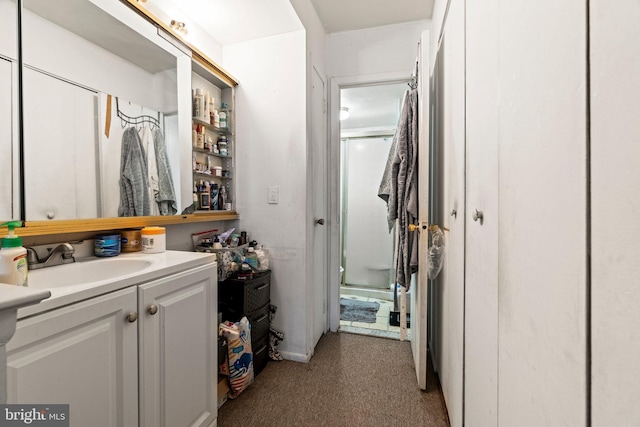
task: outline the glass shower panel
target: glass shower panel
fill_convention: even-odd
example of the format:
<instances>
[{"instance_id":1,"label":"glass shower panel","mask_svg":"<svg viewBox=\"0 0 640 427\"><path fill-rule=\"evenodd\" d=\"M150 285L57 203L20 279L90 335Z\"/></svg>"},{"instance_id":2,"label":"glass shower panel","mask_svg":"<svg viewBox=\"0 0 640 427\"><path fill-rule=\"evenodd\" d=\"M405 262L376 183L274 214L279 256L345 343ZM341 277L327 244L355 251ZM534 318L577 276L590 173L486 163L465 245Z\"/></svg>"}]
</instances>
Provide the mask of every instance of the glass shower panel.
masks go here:
<instances>
[{"instance_id":1,"label":"glass shower panel","mask_svg":"<svg viewBox=\"0 0 640 427\"><path fill-rule=\"evenodd\" d=\"M393 264L394 235L388 231L386 203L378 195L378 190L392 142L392 137L367 137L365 138L347 138L345 142L343 175L344 179L344 254L345 284L364 287L389 289Z\"/></svg>"}]
</instances>

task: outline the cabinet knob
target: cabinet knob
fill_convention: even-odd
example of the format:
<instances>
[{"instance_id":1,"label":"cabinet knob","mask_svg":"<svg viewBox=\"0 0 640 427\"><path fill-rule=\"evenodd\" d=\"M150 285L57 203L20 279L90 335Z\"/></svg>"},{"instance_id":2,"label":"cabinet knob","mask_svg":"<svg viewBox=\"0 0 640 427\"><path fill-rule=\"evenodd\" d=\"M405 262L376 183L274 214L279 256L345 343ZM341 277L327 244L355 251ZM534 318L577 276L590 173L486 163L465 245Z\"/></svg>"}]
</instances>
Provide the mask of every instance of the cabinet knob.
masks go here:
<instances>
[{"instance_id":1,"label":"cabinet knob","mask_svg":"<svg viewBox=\"0 0 640 427\"><path fill-rule=\"evenodd\" d=\"M131 323L135 322L136 321L138 316L136 312L130 312L127 317L127 320Z\"/></svg>"},{"instance_id":2,"label":"cabinet knob","mask_svg":"<svg viewBox=\"0 0 640 427\"><path fill-rule=\"evenodd\" d=\"M55 217L55 213L51 211L48 211L46 215L48 219L54 219Z\"/></svg>"},{"instance_id":3,"label":"cabinet knob","mask_svg":"<svg viewBox=\"0 0 640 427\"><path fill-rule=\"evenodd\" d=\"M479 221L482 225L483 217L483 212L478 210L479 209L474 209L473 214L472 212L472 217L474 221Z\"/></svg>"},{"instance_id":4,"label":"cabinet knob","mask_svg":"<svg viewBox=\"0 0 640 427\"><path fill-rule=\"evenodd\" d=\"M457 213L456 209L452 209L450 213L450 216L455 217L457 217Z\"/></svg>"},{"instance_id":5,"label":"cabinet knob","mask_svg":"<svg viewBox=\"0 0 640 427\"><path fill-rule=\"evenodd\" d=\"M314 224L317 225L324 225L324 219L320 218L322 219L315 219Z\"/></svg>"},{"instance_id":6,"label":"cabinet knob","mask_svg":"<svg viewBox=\"0 0 640 427\"><path fill-rule=\"evenodd\" d=\"M158 308L155 304L150 306L149 305L148 312L151 315L155 315L157 313L158 309Z\"/></svg>"}]
</instances>

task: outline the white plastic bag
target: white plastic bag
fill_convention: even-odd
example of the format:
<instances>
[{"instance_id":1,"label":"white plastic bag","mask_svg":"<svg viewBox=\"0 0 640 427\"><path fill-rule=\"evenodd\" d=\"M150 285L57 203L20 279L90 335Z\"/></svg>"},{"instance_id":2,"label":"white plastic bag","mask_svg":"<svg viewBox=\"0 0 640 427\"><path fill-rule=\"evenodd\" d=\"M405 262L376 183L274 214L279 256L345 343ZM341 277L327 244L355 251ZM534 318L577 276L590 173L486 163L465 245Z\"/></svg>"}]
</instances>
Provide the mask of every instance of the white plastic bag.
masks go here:
<instances>
[{"instance_id":1,"label":"white plastic bag","mask_svg":"<svg viewBox=\"0 0 640 427\"><path fill-rule=\"evenodd\" d=\"M428 271L427 273L428 279L433 280L438 276L442 268L445 251L445 240L444 231L437 225L429 226L430 238L430 242L428 250Z\"/></svg>"}]
</instances>

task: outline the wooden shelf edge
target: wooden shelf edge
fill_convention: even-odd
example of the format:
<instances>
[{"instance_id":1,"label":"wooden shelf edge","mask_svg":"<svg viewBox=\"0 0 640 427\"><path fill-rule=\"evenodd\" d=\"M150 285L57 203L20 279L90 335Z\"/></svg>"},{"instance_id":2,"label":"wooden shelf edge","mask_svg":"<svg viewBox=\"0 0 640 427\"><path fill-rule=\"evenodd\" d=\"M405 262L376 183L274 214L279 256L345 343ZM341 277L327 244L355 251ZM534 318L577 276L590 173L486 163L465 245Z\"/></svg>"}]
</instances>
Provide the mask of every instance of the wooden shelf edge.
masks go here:
<instances>
[{"instance_id":1,"label":"wooden shelf edge","mask_svg":"<svg viewBox=\"0 0 640 427\"><path fill-rule=\"evenodd\" d=\"M239 219L238 213L234 211L220 211L214 212L167 216L129 217L69 220L41 221L26 221L25 226L16 230L16 234L23 237L98 231L133 228L138 228L148 226L156 226L204 222L235 220ZM4 237L7 232L3 229L0 233L0 237Z\"/></svg>"}]
</instances>

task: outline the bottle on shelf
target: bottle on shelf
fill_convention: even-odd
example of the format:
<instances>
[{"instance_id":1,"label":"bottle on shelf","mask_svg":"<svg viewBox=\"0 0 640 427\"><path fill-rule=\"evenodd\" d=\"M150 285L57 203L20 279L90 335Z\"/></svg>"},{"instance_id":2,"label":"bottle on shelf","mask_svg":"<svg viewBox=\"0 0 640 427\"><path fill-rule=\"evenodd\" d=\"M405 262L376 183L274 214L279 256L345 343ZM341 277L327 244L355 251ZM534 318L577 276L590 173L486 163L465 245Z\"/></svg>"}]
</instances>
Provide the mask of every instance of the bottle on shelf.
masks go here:
<instances>
[{"instance_id":1,"label":"bottle on shelf","mask_svg":"<svg viewBox=\"0 0 640 427\"><path fill-rule=\"evenodd\" d=\"M220 126L220 119L219 112L216 108L214 111L214 123L213 123L216 128L219 128Z\"/></svg>"},{"instance_id":2,"label":"bottle on shelf","mask_svg":"<svg viewBox=\"0 0 640 427\"><path fill-rule=\"evenodd\" d=\"M192 125L192 145L195 147L197 147L197 127L196 125Z\"/></svg>"},{"instance_id":3,"label":"bottle on shelf","mask_svg":"<svg viewBox=\"0 0 640 427\"><path fill-rule=\"evenodd\" d=\"M199 210L199 194L197 186L194 181L193 200L194 208L195 210Z\"/></svg>"},{"instance_id":4,"label":"bottle on shelf","mask_svg":"<svg viewBox=\"0 0 640 427\"><path fill-rule=\"evenodd\" d=\"M222 129L226 129L228 124L227 119L227 112L226 103L222 101L221 105L221 109L219 112L219 117L220 123L219 127Z\"/></svg>"},{"instance_id":5,"label":"bottle on shelf","mask_svg":"<svg viewBox=\"0 0 640 427\"><path fill-rule=\"evenodd\" d=\"M207 119L208 123L215 125L215 117L214 119L215 114L214 97L212 96L210 97L209 98L209 116Z\"/></svg>"},{"instance_id":6,"label":"bottle on shelf","mask_svg":"<svg viewBox=\"0 0 640 427\"><path fill-rule=\"evenodd\" d=\"M208 92L205 92L203 100L203 110L202 121L208 123L208 122L210 115L209 96Z\"/></svg>"},{"instance_id":7,"label":"bottle on shelf","mask_svg":"<svg viewBox=\"0 0 640 427\"><path fill-rule=\"evenodd\" d=\"M204 142L205 136L204 131L204 127L199 124L198 124L196 129L197 133L197 140L196 147L200 149L204 149Z\"/></svg>"},{"instance_id":8,"label":"bottle on shelf","mask_svg":"<svg viewBox=\"0 0 640 427\"><path fill-rule=\"evenodd\" d=\"M221 185L219 189L218 202L218 210L223 210L225 209L226 195L226 190L224 185Z\"/></svg>"},{"instance_id":9,"label":"bottle on shelf","mask_svg":"<svg viewBox=\"0 0 640 427\"><path fill-rule=\"evenodd\" d=\"M195 91L194 104L194 117L200 120L203 116L204 112L204 96L202 92L202 89L198 88L197 87Z\"/></svg>"},{"instance_id":10,"label":"bottle on shelf","mask_svg":"<svg viewBox=\"0 0 640 427\"><path fill-rule=\"evenodd\" d=\"M211 193L210 196L211 210L218 210L219 202L219 190L218 186L215 182L211 181L210 188Z\"/></svg>"},{"instance_id":11,"label":"bottle on shelf","mask_svg":"<svg viewBox=\"0 0 640 427\"><path fill-rule=\"evenodd\" d=\"M202 210L209 210L210 208L210 197L209 186L208 182L205 182L201 180L200 183L200 190L199 194L200 208Z\"/></svg>"}]
</instances>

